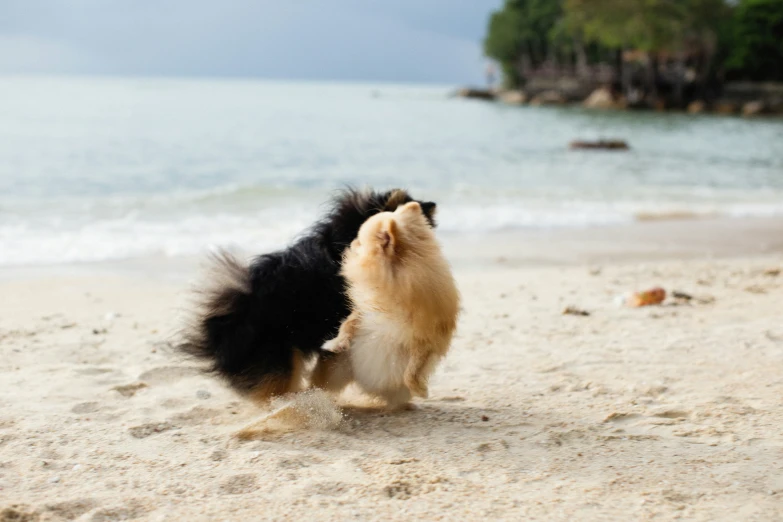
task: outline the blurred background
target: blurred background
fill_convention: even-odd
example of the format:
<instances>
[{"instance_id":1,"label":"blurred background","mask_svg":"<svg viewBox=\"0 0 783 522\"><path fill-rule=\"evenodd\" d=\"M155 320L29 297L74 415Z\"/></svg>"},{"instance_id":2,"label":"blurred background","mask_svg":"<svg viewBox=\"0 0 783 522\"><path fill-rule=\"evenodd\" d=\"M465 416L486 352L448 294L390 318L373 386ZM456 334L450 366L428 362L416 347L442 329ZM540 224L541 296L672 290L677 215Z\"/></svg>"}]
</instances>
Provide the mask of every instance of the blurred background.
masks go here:
<instances>
[{"instance_id":1,"label":"blurred background","mask_svg":"<svg viewBox=\"0 0 783 522\"><path fill-rule=\"evenodd\" d=\"M783 214L783 84L783 37L783 0L405 0L251 1L3 0L0 4L0 267L196 255L212 245L235 245L255 252L282 246L316 218L333 191L345 185L409 188L415 196L439 201L442 234L448 239L513 231L593 230L652 221L769 219ZM601 140L622 140L628 150L582 150L568 147L576 139L601 147Z\"/></svg>"}]
</instances>

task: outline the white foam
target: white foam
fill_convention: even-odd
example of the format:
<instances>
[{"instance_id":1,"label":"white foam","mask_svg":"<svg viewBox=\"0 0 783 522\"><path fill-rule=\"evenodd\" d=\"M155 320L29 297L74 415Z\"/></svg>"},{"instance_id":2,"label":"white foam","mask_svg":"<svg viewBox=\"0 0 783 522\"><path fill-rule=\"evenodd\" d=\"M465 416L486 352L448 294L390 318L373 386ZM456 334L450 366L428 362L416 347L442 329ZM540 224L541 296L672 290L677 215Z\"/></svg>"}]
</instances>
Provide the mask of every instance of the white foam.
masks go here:
<instances>
[{"instance_id":1,"label":"white foam","mask_svg":"<svg viewBox=\"0 0 783 522\"><path fill-rule=\"evenodd\" d=\"M249 211L245 208L232 208L232 201L224 202L222 211L212 206L208 212L201 206L162 201L155 204L124 203L114 212L108 212L106 203L23 212L0 214L0 266L36 265L113 260L152 256L174 257L201 254L216 245L238 248L250 252L264 252L283 247L313 223L323 208L309 199L288 198L285 202L266 203L264 209ZM763 217L783 215L783 198L776 194L752 195L679 194L677 199L661 193L654 197L646 194L641 197L603 201L595 199L580 200L562 197L517 197L443 198L438 211L439 230L446 233L480 233L519 228L551 228L600 226L628 223L641 219L681 219L687 217Z\"/></svg>"},{"instance_id":2,"label":"white foam","mask_svg":"<svg viewBox=\"0 0 783 522\"><path fill-rule=\"evenodd\" d=\"M196 254L205 251L213 245L240 246L254 252L262 252L282 247L311 223L314 216L298 214L288 219L280 219L276 212L266 212L249 216L225 214L209 216L193 216L154 221L131 216L119 219L102 220L81 224L56 222L44 223L16 223L0 226L0 266L52 264L112 260L149 256L163 256L170 257Z\"/></svg>"}]
</instances>

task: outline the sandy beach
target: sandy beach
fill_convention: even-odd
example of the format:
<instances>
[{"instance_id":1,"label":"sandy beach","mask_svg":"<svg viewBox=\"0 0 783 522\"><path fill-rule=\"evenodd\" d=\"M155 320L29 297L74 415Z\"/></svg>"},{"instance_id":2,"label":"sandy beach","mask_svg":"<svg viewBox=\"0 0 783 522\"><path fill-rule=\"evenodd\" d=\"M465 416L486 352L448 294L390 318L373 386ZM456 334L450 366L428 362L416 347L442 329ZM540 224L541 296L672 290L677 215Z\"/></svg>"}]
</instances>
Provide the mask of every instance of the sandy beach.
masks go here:
<instances>
[{"instance_id":1,"label":"sandy beach","mask_svg":"<svg viewBox=\"0 0 783 522\"><path fill-rule=\"evenodd\" d=\"M783 519L783 376L781 222L769 221L744 229L734 221L722 228L701 223L640 225L622 232L601 231L517 239L508 236L482 247L450 239L447 246L465 303L457 338L418 409L394 414L338 409L318 393L294 399L310 424L250 441L238 441L232 434L269 412L245 401L168 349L187 303L195 261L184 270L157 262L33 269L3 269L0 282L0 521L219 520L778 520ZM689 294L693 299L638 310L617 305L616 295L657 285ZM563 315L567 305L586 311L588 316Z\"/></svg>"}]
</instances>

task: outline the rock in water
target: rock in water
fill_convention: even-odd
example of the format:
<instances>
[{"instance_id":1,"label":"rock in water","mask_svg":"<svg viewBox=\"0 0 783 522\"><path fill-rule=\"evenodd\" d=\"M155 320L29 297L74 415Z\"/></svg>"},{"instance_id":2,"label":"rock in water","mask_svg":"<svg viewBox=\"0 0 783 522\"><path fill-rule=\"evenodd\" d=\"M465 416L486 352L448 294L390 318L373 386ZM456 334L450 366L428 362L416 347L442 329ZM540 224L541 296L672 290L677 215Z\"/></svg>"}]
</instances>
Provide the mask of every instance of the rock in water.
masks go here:
<instances>
[{"instance_id":1,"label":"rock in water","mask_svg":"<svg viewBox=\"0 0 783 522\"><path fill-rule=\"evenodd\" d=\"M551 105L563 105L567 103L567 101L563 95L558 92L553 90L548 90L550 91L545 91L533 97L530 102L530 105L534 106Z\"/></svg>"},{"instance_id":2,"label":"rock in water","mask_svg":"<svg viewBox=\"0 0 783 522\"><path fill-rule=\"evenodd\" d=\"M588 98L584 100L583 105L585 108L596 109L612 109L618 107L611 92L608 88L602 87L592 92Z\"/></svg>"},{"instance_id":3,"label":"rock in water","mask_svg":"<svg viewBox=\"0 0 783 522\"><path fill-rule=\"evenodd\" d=\"M704 113L706 109L706 105L704 101L700 100L697 100L690 103L687 108L687 112L690 114L699 114Z\"/></svg>"},{"instance_id":4,"label":"rock in water","mask_svg":"<svg viewBox=\"0 0 783 522\"><path fill-rule=\"evenodd\" d=\"M731 102L725 101L721 101L716 104L714 109L716 113L726 115L736 114L738 111L737 105Z\"/></svg>"},{"instance_id":5,"label":"rock in water","mask_svg":"<svg viewBox=\"0 0 783 522\"><path fill-rule=\"evenodd\" d=\"M524 105L527 101L527 96L525 92L517 90L502 91L498 96L499 101L506 104L511 105Z\"/></svg>"},{"instance_id":6,"label":"rock in water","mask_svg":"<svg viewBox=\"0 0 783 522\"><path fill-rule=\"evenodd\" d=\"M455 94L455 96L464 98L473 99L477 99L490 101L495 100L496 96L495 92L491 90L485 89L463 88L458 90Z\"/></svg>"},{"instance_id":7,"label":"rock in water","mask_svg":"<svg viewBox=\"0 0 783 522\"><path fill-rule=\"evenodd\" d=\"M742 110L742 115L746 117L758 116L766 113L766 107L763 101L753 101L747 103L743 105Z\"/></svg>"},{"instance_id":8,"label":"rock in water","mask_svg":"<svg viewBox=\"0 0 783 522\"><path fill-rule=\"evenodd\" d=\"M569 146L572 149L589 149L612 150L629 150L630 148L626 142L621 140L609 140L587 141L576 140L571 142Z\"/></svg>"}]
</instances>

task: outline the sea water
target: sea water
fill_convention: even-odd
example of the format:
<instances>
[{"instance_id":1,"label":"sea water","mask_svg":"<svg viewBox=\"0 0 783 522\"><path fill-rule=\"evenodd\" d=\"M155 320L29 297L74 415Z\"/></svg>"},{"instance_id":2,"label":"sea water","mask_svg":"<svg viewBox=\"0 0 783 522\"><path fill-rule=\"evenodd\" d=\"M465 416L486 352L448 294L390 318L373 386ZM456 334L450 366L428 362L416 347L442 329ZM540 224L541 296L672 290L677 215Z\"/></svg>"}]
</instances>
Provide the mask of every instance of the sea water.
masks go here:
<instances>
[{"instance_id":1,"label":"sea water","mask_svg":"<svg viewBox=\"0 0 783 522\"><path fill-rule=\"evenodd\" d=\"M60 77L0 77L0 266L61 263L154 256L192 255L220 244L260 252L285 245L321 214L334 191L346 185L409 189L417 198L438 201L440 230L443 235L476 234L519 228L585 227L689 216L769 216L783 214L783 120L629 112L595 112L576 108L514 107L450 97L451 87L437 86L298 83L246 80ZM625 139L632 149L622 152L568 150L571 139Z\"/></svg>"}]
</instances>

